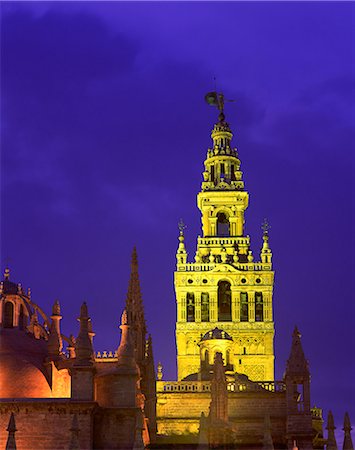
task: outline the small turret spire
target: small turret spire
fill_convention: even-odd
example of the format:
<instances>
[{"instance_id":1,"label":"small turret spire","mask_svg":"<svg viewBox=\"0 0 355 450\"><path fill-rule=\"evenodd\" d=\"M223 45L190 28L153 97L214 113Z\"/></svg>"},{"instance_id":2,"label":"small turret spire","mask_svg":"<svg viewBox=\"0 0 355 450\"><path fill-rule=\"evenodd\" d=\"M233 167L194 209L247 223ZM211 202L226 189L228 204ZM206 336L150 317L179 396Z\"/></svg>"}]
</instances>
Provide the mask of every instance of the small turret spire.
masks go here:
<instances>
[{"instance_id":1,"label":"small turret spire","mask_svg":"<svg viewBox=\"0 0 355 450\"><path fill-rule=\"evenodd\" d=\"M272 258L272 254L271 250L269 246L269 231L271 228L266 218L265 218L262 225L263 235L263 243L260 255L261 261L263 263L267 263L271 264Z\"/></svg>"},{"instance_id":2,"label":"small turret spire","mask_svg":"<svg viewBox=\"0 0 355 450\"><path fill-rule=\"evenodd\" d=\"M135 355L138 365L144 360L146 333L146 325L143 304L138 269L138 260L136 247L134 247L132 252L131 267L131 271L126 300L126 313L128 317L128 321L131 328L131 333L132 343L135 350Z\"/></svg>"},{"instance_id":3,"label":"small turret spire","mask_svg":"<svg viewBox=\"0 0 355 450\"><path fill-rule=\"evenodd\" d=\"M184 241L185 239L184 235L184 231L187 227L185 224L181 218L178 224L179 232L179 244L178 249L176 255L177 260L177 264L186 264L187 262L187 254Z\"/></svg>"},{"instance_id":4,"label":"small turret spire","mask_svg":"<svg viewBox=\"0 0 355 450\"><path fill-rule=\"evenodd\" d=\"M308 362L305 357L301 342L301 334L296 325L293 332L292 343L290 355L288 361L287 360L286 372L294 374L299 373L309 375L309 369Z\"/></svg>"},{"instance_id":5,"label":"small turret spire","mask_svg":"<svg viewBox=\"0 0 355 450\"><path fill-rule=\"evenodd\" d=\"M351 428L350 418L348 412L346 412L344 418L344 422L343 429L344 433L343 450L354 450L351 434L352 426Z\"/></svg>"},{"instance_id":6,"label":"small turret spire","mask_svg":"<svg viewBox=\"0 0 355 450\"><path fill-rule=\"evenodd\" d=\"M336 428L334 424L334 420L333 415L331 411L329 411L328 414L327 424L326 428L328 431L328 437L326 445L326 450L338 450L334 432Z\"/></svg>"},{"instance_id":7,"label":"small turret spire","mask_svg":"<svg viewBox=\"0 0 355 450\"><path fill-rule=\"evenodd\" d=\"M93 361L93 349L89 334L89 321L88 310L86 302L81 305L80 316L78 320L80 323L80 329L79 334L76 340L75 346L76 362L75 364L80 365L92 365Z\"/></svg>"},{"instance_id":8,"label":"small turret spire","mask_svg":"<svg viewBox=\"0 0 355 450\"><path fill-rule=\"evenodd\" d=\"M129 318L128 314L126 309L122 312L120 329L122 330L122 334L120 344L117 350L118 365L125 365L129 366L136 365L134 355L134 347L131 338Z\"/></svg>"},{"instance_id":9,"label":"small turret spire","mask_svg":"<svg viewBox=\"0 0 355 450\"><path fill-rule=\"evenodd\" d=\"M17 449L15 435L16 430L17 432L15 421L15 417L13 411L10 416L10 417L7 429L8 433L8 437L6 445L5 450L15 450Z\"/></svg>"},{"instance_id":10,"label":"small turret spire","mask_svg":"<svg viewBox=\"0 0 355 450\"><path fill-rule=\"evenodd\" d=\"M50 360L54 360L58 358L61 354L63 346L60 328L60 320L63 318L60 314L60 305L58 299L54 303L52 310L51 323L49 338L48 337L47 346Z\"/></svg>"}]
</instances>

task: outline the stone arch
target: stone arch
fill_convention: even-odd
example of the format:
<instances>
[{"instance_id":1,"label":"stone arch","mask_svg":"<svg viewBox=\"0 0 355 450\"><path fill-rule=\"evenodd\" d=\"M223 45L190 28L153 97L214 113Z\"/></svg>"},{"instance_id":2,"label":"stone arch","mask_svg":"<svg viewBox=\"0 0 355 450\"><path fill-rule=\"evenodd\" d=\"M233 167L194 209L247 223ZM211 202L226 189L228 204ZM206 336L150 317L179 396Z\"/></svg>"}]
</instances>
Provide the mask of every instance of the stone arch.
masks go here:
<instances>
[{"instance_id":1,"label":"stone arch","mask_svg":"<svg viewBox=\"0 0 355 450\"><path fill-rule=\"evenodd\" d=\"M217 215L217 236L222 237L226 237L230 236L230 227L229 216L225 213L220 211Z\"/></svg>"}]
</instances>

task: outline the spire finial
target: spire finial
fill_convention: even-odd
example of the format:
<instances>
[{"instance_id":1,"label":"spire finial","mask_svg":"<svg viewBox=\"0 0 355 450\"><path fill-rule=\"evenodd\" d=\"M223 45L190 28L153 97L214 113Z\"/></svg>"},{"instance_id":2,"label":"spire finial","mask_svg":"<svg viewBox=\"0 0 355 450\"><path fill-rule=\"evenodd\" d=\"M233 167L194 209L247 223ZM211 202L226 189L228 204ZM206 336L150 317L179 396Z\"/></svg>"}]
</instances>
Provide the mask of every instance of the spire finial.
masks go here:
<instances>
[{"instance_id":1,"label":"spire finial","mask_svg":"<svg viewBox=\"0 0 355 450\"><path fill-rule=\"evenodd\" d=\"M60 310L60 305L59 300L56 300L53 305L52 311L52 315L56 315L56 316L58 315L59 316L61 311Z\"/></svg>"},{"instance_id":2,"label":"spire finial","mask_svg":"<svg viewBox=\"0 0 355 450\"><path fill-rule=\"evenodd\" d=\"M182 218L181 217L178 223L178 226L180 234L180 235L184 235L184 231L187 227Z\"/></svg>"},{"instance_id":3,"label":"spire finial","mask_svg":"<svg viewBox=\"0 0 355 450\"><path fill-rule=\"evenodd\" d=\"M10 271L8 267L6 267L4 273L4 278L5 280L9 280L10 276Z\"/></svg>"},{"instance_id":4,"label":"spire finial","mask_svg":"<svg viewBox=\"0 0 355 450\"><path fill-rule=\"evenodd\" d=\"M271 228L271 226L270 226L268 221L265 217L261 227L263 231L263 235L266 236L268 235L268 233Z\"/></svg>"}]
</instances>

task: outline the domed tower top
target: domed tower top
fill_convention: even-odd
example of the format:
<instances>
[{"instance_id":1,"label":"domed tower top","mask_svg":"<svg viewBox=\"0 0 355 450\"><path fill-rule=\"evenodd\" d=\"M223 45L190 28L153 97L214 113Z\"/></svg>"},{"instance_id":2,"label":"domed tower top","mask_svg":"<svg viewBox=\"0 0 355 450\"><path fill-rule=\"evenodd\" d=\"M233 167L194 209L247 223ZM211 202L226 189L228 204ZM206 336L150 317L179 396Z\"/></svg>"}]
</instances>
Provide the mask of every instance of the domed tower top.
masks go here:
<instances>
[{"instance_id":1,"label":"domed tower top","mask_svg":"<svg viewBox=\"0 0 355 450\"><path fill-rule=\"evenodd\" d=\"M204 179L202 185L202 191L213 190L244 190L244 185L242 179L242 173L240 170L240 161L237 153L237 149L232 147L231 142L233 135L229 125L225 120L224 107L224 96L222 93L210 92L205 97L206 102L210 105L217 107L219 111L218 121L214 126L211 135L213 142L213 146L207 150L207 157L205 161L205 170L203 174Z\"/></svg>"}]
</instances>

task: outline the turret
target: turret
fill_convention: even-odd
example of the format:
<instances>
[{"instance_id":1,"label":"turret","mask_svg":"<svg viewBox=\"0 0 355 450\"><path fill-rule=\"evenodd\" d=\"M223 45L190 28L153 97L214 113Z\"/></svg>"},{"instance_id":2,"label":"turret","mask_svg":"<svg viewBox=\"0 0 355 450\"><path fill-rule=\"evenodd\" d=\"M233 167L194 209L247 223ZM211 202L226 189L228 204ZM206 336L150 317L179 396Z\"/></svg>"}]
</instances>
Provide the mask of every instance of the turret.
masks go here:
<instances>
[{"instance_id":1,"label":"turret","mask_svg":"<svg viewBox=\"0 0 355 450\"><path fill-rule=\"evenodd\" d=\"M50 332L47 343L48 353L48 359L54 361L60 358L62 350L63 345L62 340L60 329L60 320L63 318L60 314L60 305L57 299L54 304L52 309L51 322Z\"/></svg>"},{"instance_id":2,"label":"turret","mask_svg":"<svg viewBox=\"0 0 355 450\"><path fill-rule=\"evenodd\" d=\"M80 323L80 330L75 345L75 358L72 370L71 393L72 400L93 400L93 388L94 366L93 364L94 360L93 349L89 333L89 320L87 304L84 302L81 307L80 316L78 319Z\"/></svg>"},{"instance_id":3,"label":"turret","mask_svg":"<svg viewBox=\"0 0 355 450\"><path fill-rule=\"evenodd\" d=\"M305 357L301 342L301 335L296 326L293 333L291 350L289 358L287 362L285 375L286 389L287 425L287 432L288 448L292 449L293 442L295 439L302 450L312 449L312 418L310 408L310 375L308 363Z\"/></svg>"},{"instance_id":4,"label":"turret","mask_svg":"<svg viewBox=\"0 0 355 450\"><path fill-rule=\"evenodd\" d=\"M343 450L354 450L351 434L352 427L351 426L349 414L346 411L344 418L344 422L343 429L344 433Z\"/></svg>"},{"instance_id":5,"label":"turret","mask_svg":"<svg viewBox=\"0 0 355 450\"><path fill-rule=\"evenodd\" d=\"M331 411L329 411L328 414L327 424L326 428L328 431L328 437L326 445L326 450L338 450L334 432L336 428L334 424L334 420L333 415Z\"/></svg>"}]
</instances>

